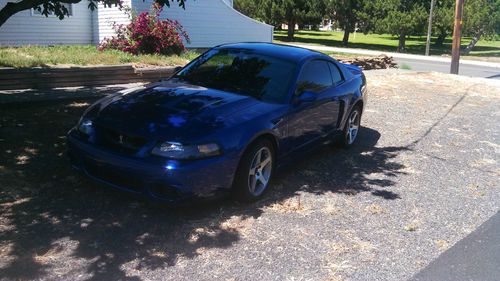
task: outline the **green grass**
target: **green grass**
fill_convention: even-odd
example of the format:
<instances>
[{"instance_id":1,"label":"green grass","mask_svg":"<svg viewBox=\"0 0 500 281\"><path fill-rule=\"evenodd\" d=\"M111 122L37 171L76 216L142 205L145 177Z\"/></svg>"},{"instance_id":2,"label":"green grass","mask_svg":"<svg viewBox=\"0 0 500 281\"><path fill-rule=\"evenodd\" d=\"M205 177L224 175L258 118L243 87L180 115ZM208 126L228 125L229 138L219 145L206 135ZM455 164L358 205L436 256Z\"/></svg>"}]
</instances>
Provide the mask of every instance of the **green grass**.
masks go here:
<instances>
[{"instance_id":1,"label":"green grass","mask_svg":"<svg viewBox=\"0 0 500 281\"><path fill-rule=\"evenodd\" d=\"M369 55L362 55L351 53L339 52L325 51L321 51L324 53L335 58L351 58L368 57L373 57Z\"/></svg>"},{"instance_id":2,"label":"green grass","mask_svg":"<svg viewBox=\"0 0 500 281\"><path fill-rule=\"evenodd\" d=\"M179 56L175 55L171 56L151 55L140 55L136 56L119 51L114 50L98 51L95 46L86 45L88 46L35 46L13 47L0 47L0 67L35 67L40 66L44 67L58 65L112 65L130 63L142 65L164 66L179 65L183 65L198 56L198 53L191 51L185 53Z\"/></svg>"},{"instance_id":3,"label":"green grass","mask_svg":"<svg viewBox=\"0 0 500 281\"><path fill-rule=\"evenodd\" d=\"M395 52L398 45L398 38L388 34L369 34L357 33L355 38L351 33L348 47L375 50ZM343 47L342 42L343 32L338 32L332 31L328 32L324 31L297 31L295 37L295 43L300 43L338 47ZM469 57L500 57L500 41L494 41L480 40L469 55ZM424 54L425 50L426 36L412 36L406 40L406 52L414 54ZM446 39L442 47L438 47L431 45L431 55L445 55L451 53L451 37ZM287 42L287 36L286 31L276 31L274 34L275 42ZM465 46L469 43L470 38L462 38L462 45Z\"/></svg>"},{"instance_id":4,"label":"green grass","mask_svg":"<svg viewBox=\"0 0 500 281\"><path fill-rule=\"evenodd\" d=\"M412 69L411 66L405 63L401 64L399 68L401 69L410 70Z\"/></svg>"}]
</instances>

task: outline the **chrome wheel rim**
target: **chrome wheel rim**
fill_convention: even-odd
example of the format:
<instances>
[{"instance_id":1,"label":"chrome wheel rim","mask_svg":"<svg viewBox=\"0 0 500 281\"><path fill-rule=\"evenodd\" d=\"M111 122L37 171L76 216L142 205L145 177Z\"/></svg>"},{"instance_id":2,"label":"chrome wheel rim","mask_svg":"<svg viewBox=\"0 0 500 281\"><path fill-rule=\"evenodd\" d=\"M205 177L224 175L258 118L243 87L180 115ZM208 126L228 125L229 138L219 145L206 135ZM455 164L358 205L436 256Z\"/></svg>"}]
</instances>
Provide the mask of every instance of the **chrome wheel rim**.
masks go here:
<instances>
[{"instance_id":1,"label":"chrome wheel rim","mask_svg":"<svg viewBox=\"0 0 500 281\"><path fill-rule=\"evenodd\" d=\"M354 110L349 117L347 126L347 133L346 137L347 139L347 143L350 144L354 143L358 133L360 124L360 115L358 111L359 110Z\"/></svg>"},{"instance_id":2,"label":"chrome wheel rim","mask_svg":"<svg viewBox=\"0 0 500 281\"><path fill-rule=\"evenodd\" d=\"M266 147L263 147L255 153L250 168L248 180L248 185L249 191L252 195L257 196L261 195L267 187L269 181L271 176L272 170L272 155L270 149Z\"/></svg>"}]
</instances>

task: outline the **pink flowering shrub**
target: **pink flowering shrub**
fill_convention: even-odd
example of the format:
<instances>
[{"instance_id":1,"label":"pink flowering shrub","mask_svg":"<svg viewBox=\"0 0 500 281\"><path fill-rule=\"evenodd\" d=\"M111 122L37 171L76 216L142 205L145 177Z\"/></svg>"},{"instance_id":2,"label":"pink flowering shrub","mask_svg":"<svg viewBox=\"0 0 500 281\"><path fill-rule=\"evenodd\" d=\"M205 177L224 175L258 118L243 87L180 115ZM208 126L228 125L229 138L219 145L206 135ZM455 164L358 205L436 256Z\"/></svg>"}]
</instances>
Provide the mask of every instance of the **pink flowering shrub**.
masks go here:
<instances>
[{"instance_id":1,"label":"pink flowering shrub","mask_svg":"<svg viewBox=\"0 0 500 281\"><path fill-rule=\"evenodd\" d=\"M158 19L162 10L161 6L154 3L150 12L143 12L136 16L132 16L131 23L127 24L114 24L113 27L117 35L111 38L105 38L100 44L98 50L115 49L134 54L160 54L165 55L178 54L182 53L185 49L182 38L189 42L189 38L187 34L183 29L182 25L177 21L173 21L168 19L164 20Z\"/></svg>"}]
</instances>

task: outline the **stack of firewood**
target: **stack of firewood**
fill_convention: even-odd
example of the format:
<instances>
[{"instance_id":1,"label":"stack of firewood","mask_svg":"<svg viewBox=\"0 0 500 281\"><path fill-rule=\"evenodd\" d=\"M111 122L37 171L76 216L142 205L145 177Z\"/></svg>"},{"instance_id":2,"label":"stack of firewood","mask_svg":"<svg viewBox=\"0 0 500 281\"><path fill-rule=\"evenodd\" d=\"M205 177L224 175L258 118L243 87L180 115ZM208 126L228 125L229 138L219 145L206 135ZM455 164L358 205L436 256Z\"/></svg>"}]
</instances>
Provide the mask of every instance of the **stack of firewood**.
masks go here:
<instances>
[{"instance_id":1,"label":"stack of firewood","mask_svg":"<svg viewBox=\"0 0 500 281\"><path fill-rule=\"evenodd\" d=\"M393 68L397 68L397 64L392 57L384 55L383 56L373 57L364 57L348 58L336 57L337 60L342 62L347 63L358 66L365 70L382 69Z\"/></svg>"}]
</instances>

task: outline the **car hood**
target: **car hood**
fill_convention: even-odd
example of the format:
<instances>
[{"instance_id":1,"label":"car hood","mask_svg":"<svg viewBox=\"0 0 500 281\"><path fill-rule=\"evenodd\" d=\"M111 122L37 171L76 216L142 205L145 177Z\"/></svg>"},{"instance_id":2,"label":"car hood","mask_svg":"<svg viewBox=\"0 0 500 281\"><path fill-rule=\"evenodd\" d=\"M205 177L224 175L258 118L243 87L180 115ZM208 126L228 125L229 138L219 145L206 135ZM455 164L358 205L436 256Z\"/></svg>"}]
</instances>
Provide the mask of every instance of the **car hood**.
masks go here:
<instances>
[{"instance_id":1,"label":"car hood","mask_svg":"<svg viewBox=\"0 0 500 281\"><path fill-rule=\"evenodd\" d=\"M174 80L150 85L143 89L106 98L99 102L90 110L89 114L94 115L94 122L97 126L101 126L132 135L145 136L150 138L176 140L180 141L209 133L228 125L226 121L237 112L241 115L247 109L261 102L253 98L184 83L178 80Z\"/></svg>"}]
</instances>

